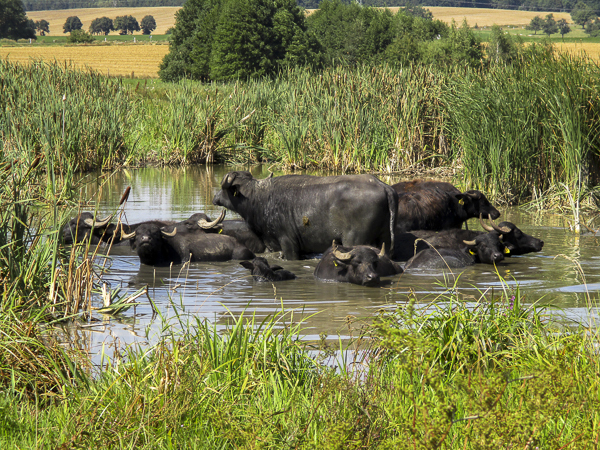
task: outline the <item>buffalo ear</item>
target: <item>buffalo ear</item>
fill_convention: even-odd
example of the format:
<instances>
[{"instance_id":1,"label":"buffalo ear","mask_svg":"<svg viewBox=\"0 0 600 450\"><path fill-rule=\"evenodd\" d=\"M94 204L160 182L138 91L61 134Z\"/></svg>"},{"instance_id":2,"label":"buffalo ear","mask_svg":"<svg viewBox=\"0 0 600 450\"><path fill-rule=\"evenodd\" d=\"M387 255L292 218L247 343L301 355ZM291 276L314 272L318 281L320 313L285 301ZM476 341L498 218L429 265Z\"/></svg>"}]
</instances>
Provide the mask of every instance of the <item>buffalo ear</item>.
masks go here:
<instances>
[{"instance_id":1,"label":"buffalo ear","mask_svg":"<svg viewBox=\"0 0 600 450\"><path fill-rule=\"evenodd\" d=\"M253 261L241 261L239 264L246 268L250 270L253 270L254 268L254 264L251 262Z\"/></svg>"},{"instance_id":2,"label":"buffalo ear","mask_svg":"<svg viewBox=\"0 0 600 450\"><path fill-rule=\"evenodd\" d=\"M278 265L272 265L274 266L270 266L270 267L273 271L282 270L284 269L280 266Z\"/></svg>"},{"instance_id":3,"label":"buffalo ear","mask_svg":"<svg viewBox=\"0 0 600 450\"><path fill-rule=\"evenodd\" d=\"M469 196L462 193L456 193L455 196L461 206L464 206L466 203L470 201Z\"/></svg>"}]
</instances>

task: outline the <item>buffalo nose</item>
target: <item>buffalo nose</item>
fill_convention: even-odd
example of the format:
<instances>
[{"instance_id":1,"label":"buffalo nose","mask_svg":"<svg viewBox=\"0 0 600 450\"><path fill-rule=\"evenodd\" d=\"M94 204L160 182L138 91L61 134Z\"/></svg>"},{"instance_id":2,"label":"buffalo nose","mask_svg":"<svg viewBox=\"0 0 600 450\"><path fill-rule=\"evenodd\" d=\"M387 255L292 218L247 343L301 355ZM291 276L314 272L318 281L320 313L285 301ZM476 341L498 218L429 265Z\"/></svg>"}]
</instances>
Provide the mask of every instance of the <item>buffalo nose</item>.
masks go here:
<instances>
[{"instance_id":1,"label":"buffalo nose","mask_svg":"<svg viewBox=\"0 0 600 450\"><path fill-rule=\"evenodd\" d=\"M374 273L367 273L365 277L365 280L364 285L369 286L378 285L380 281L379 275L378 274L373 272Z\"/></svg>"},{"instance_id":2,"label":"buffalo nose","mask_svg":"<svg viewBox=\"0 0 600 450\"><path fill-rule=\"evenodd\" d=\"M495 262L498 262L503 260L504 259L504 255L503 254L499 252L495 252L492 256L492 260Z\"/></svg>"},{"instance_id":3,"label":"buffalo nose","mask_svg":"<svg viewBox=\"0 0 600 450\"><path fill-rule=\"evenodd\" d=\"M140 242L143 243L149 242L150 240L149 236L141 236L140 238Z\"/></svg>"}]
</instances>

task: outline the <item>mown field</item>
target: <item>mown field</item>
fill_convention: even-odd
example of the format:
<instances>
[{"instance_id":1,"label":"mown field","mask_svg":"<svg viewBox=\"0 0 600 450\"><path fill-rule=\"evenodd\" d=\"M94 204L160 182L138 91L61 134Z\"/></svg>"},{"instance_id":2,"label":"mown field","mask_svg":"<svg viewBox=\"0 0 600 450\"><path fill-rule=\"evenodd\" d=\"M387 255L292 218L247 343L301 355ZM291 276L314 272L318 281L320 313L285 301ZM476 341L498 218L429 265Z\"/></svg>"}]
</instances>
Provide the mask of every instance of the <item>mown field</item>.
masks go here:
<instances>
[{"instance_id":1,"label":"mown field","mask_svg":"<svg viewBox=\"0 0 600 450\"><path fill-rule=\"evenodd\" d=\"M160 63L169 50L169 46L164 44L139 44L82 45L66 46L42 46L0 47L0 58L7 58L11 61L25 63L38 59L49 61L71 62L75 66L81 68L91 68L105 75L111 75L144 78L152 78L157 77Z\"/></svg>"}]
</instances>

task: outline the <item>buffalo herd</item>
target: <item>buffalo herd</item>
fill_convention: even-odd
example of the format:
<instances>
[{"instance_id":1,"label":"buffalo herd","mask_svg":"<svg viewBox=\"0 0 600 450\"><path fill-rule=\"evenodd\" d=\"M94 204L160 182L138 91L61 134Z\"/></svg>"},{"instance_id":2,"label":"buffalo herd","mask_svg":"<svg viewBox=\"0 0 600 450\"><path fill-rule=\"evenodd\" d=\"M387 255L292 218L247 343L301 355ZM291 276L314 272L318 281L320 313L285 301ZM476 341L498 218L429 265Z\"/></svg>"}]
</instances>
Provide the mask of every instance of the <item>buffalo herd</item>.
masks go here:
<instances>
[{"instance_id":1,"label":"buffalo herd","mask_svg":"<svg viewBox=\"0 0 600 450\"><path fill-rule=\"evenodd\" d=\"M474 264L496 264L508 256L541 251L544 242L524 233L511 222L494 223L501 214L479 190L462 192L447 182L415 180L389 186L372 175L313 176L303 175L288 175L256 179L248 171L234 171L225 175L212 203L238 213L243 220L224 220L226 209L214 220L203 213L197 213L182 222L152 220L136 224L112 223L112 216L100 219L87 212L81 213L63 226L62 237L65 245L81 242L112 245L129 245L143 264L161 266L198 261L218 261L241 260L240 264L249 270L255 281L281 281L295 279L294 274L255 255L266 252L280 252L283 259L291 260L320 257L314 273L315 279L328 282L347 282L367 286L379 286L381 277L393 276L408 270L458 268ZM484 231L462 229L469 218L478 218Z\"/></svg>"}]
</instances>

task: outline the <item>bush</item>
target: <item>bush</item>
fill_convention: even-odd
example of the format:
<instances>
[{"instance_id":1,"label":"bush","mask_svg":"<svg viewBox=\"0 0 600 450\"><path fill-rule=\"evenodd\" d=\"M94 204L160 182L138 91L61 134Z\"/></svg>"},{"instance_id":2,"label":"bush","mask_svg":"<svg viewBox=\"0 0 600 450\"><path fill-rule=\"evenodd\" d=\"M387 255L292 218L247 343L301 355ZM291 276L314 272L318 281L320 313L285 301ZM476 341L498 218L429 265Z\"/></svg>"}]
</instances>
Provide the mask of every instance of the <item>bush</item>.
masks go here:
<instances>
[{"instance_id":1,"label":"bush","mask_svg":"<svg viewBox=\"0 0 600 450\"><path fill-rule=\"evenodd\" d=\"M90 43L95 41L95 39L88 33L82 30L75 30L71 32L69 37L67 38L67 42L72 43Z\"/></svg>"}]
</instances>

